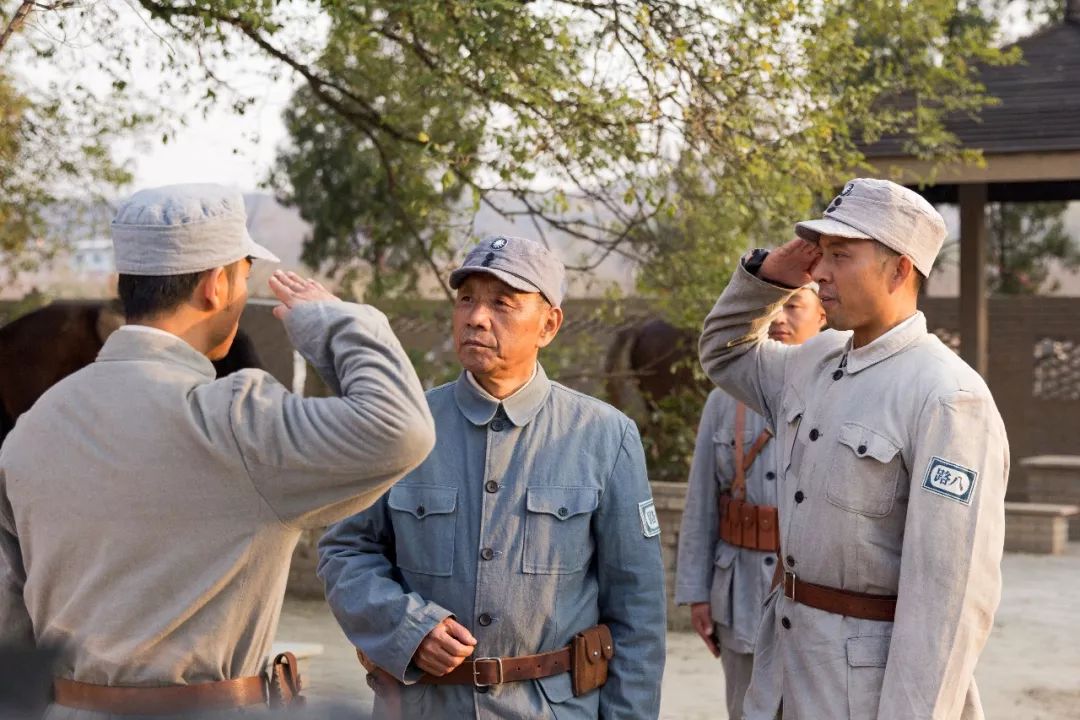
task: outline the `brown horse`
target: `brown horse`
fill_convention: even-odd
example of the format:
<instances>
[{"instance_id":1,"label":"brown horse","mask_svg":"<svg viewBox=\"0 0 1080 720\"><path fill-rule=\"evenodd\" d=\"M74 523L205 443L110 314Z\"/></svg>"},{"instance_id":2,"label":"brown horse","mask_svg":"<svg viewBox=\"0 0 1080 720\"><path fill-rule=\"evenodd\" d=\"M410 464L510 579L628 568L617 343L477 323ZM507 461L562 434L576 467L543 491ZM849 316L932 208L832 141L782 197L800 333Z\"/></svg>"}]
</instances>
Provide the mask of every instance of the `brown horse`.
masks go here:
<instances>
[{"instance_id":1,"label":"brown horse","mask_svg":"<svg viewBox=\"0 0 1080 720\"><path fill-rule=\"evenodd\" d=\"M632 388L637 391L650 414L657 409L657 405L677 389L699 385L703 392L708 392L709 384L695 378L693 369L697 362L698 333L678 328L659 318L652 318L619 330L609 350L606 365L608 399L617 407L624 408L630 402L625 393L627 378Z\"/></svg>"},{"instance_id":2,"label":"brown horse","mask_svg":"<svg viewBox=\"0 0 1080 720\"><path fill-rule=\"evenodd\" d=\"M0 443L14 426L15 420L30 408L45 391L68 375L93 362L108 336L124 323L117 301L57 301L20 317L0 328ZM240 330L233 345L225 358L213 364L220 378L241 368L262 368L261 363L250 339Z\"/></svg>"}]
</instances>

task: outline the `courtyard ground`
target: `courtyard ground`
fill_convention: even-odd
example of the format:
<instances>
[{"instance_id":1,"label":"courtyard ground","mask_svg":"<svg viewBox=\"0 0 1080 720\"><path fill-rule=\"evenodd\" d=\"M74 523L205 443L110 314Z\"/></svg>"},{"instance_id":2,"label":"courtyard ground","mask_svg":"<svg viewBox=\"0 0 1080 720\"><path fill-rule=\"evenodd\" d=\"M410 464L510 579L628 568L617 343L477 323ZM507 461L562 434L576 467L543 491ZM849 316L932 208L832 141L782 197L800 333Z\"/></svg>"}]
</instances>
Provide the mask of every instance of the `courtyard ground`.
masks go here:
<instances>
[{"instance_id":1,"label":"courtyard ground","mask_svg":"<svg viewBox=\"0 0 1080 720\"><path fill-rule=\"evenodd\" d=\"M1003 598L989 643L981 658L976 674L988 720L1075 720L1080 717L1080 543L1071 543L1063 557L1007 554L1003 562L1004 585ZM287 600L278 635L280 641L310 643L322 646L322 652L305 661L306 693L313 704L351 707L359 719L368 716L372 699L353 651L323 602ZM665 720L725 720L723 679L719 663L711 658L696 635L670 632L661 717Z\"/></svg>"}]
</instances>

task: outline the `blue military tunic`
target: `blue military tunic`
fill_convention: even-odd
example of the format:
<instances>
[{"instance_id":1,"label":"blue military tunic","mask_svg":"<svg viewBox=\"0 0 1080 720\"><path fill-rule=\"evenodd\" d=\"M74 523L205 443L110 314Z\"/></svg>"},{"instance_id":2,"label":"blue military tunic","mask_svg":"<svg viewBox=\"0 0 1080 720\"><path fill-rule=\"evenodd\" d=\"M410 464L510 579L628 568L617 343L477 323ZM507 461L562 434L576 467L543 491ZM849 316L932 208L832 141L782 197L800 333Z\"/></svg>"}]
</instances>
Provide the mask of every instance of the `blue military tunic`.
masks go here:
<instances>
[{"instance_id":1,"label":"blue military tunic","mask_svg":"<svg viewBox=\"0 0 1080 720\"><path fill-rule=\"evenodd\" d=\"M633 423L611 406L550 381L540 366L529 384L501 402L485 392L464 372L456 382L429 391L428 400L436 424L437 444L431 456L372 508L332 528L321 541L319 570L332 609L351 641L381 667L407 684L402 693L406 717L443 718L657 718L661 683L665 654L665 593L658 533L639 435ZM566 647L575 633L601 622L610 625L616 648L608 682L600 691L574 698L569 674L493 687L482 693L469 686L413 685L422 673L410 660L426 634L451 614L479 640L473 657L530 655Z\"/></svg>"}]
</instances>

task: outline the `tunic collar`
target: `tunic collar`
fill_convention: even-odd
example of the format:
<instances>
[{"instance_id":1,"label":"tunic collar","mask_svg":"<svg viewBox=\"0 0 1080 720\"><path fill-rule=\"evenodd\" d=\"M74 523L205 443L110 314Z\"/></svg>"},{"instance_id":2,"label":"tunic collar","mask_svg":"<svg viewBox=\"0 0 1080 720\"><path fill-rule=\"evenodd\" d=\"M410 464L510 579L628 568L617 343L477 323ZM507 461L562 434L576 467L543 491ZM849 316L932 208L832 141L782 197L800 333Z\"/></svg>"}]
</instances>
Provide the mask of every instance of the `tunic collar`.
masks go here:
<instances>
[{"instance_id":1,"label":"tunic collar","mask_svg":"<svg viewBox=\"0 0 1080 720\"><path fill-rule=\"evenodd\" d=\"M456 402L463 415L474 425L481 426L488 425L501 407L509 420L516 426L521 427L529 423L537 414L550 394L551 382L538 362L533 378L524 386L510 396L501 401L487 393L477 382L470 377L467 371L463 371L455 383L454 393Z\"/></svg>"},{"instance_id":2,"label":"tunic collar","mask_svg":"<svg viewBox=\"0 0 1080 720\"><path fill-rule=\"evenodd\" d=\"M848 338L845 353L847 358L846 372L854 374L894 355L927 334L926 318L922 312L917 311L914 315L866 345L857 349L852 349L852 337Z\"/></svg>"},{"instance_id":3,"label":"tunic collar","mask_svg":"<svg viewBox=\"0 0 1080 720\"><path fill-rule=\"evenodd\" d=\"M145 330L125 326L110 335L98 355L97 361L145 361L169 363L181 365L194 371L210 380L216 378L216 372L212 363L208 358L179 337L163 331L155 331L149 328Z\"/></svg>"}]
</instances>

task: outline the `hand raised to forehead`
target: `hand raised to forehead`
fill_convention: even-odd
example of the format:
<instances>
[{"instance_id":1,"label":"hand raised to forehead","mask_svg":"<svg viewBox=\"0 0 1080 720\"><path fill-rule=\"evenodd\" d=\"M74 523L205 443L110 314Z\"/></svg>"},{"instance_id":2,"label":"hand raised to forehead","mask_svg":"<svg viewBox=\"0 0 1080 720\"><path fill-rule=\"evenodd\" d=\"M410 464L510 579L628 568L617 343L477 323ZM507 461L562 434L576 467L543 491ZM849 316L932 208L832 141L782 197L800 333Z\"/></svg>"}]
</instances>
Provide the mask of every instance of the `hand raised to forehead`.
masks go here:
<instances>
[{"instance_id":1,"label":"hand raised to forehead","mask_svg":"<svg viewBox=\"0 0 1080 720\"><path fill-rule=\"evenodd\" d=\"M759 277L768 282L792 288L799 288L811 282L813 269L821 257L820 247L801 238L796 237L784 245L771 251L763 262L759 272Z\"/></svg>"},{"instance_id":2,"label":"hand raised to forehead","mask_svg":"<svg viewBox=\"0 0 1080 720\"><path fill-rule=\"evenodd\" d=\"M335 301L339 299L316 280L303 278L295 273L278 270L273 273L268 282L269 286L281 304L275 307L273 311L274 316L280 320L296 305L306 302Z\"/></svg>"}]
</instances>

